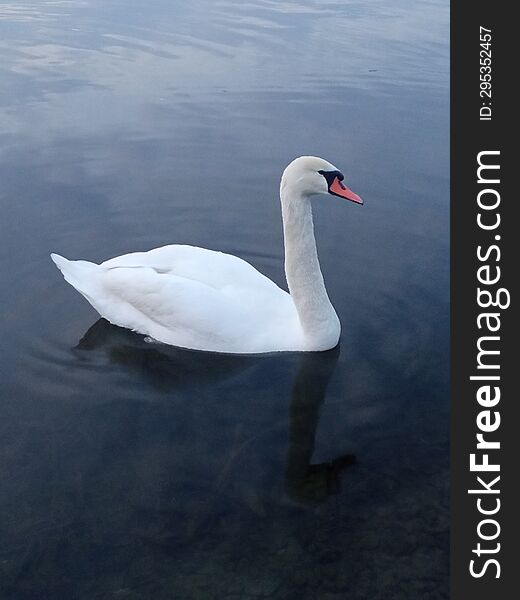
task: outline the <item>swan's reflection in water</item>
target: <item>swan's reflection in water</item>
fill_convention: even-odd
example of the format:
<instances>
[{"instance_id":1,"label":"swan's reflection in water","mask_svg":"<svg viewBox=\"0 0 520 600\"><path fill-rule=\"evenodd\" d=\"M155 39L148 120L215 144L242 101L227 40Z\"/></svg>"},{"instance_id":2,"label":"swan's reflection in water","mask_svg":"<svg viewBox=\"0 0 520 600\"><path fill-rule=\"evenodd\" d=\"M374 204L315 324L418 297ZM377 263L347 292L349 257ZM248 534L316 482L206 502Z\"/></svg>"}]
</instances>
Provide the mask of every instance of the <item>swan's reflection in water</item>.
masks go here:
<instances>
[{"instance_id":1,"label":"swan's reflection in water","mask_svg":"<svg viewBox=\"0 0 520 600\"><path fill-rule=\"evenodd\" d=\"M155 388L166 392L177 391L193 387L209 387L233 377L253 367L257 359L251 356L219 354L188 350L148 341L146 337L111 324L101 317L96 323L91 326L77 345L76 350L85 351L103 350L112 363L124 365L141 376Z\"/></svg>"},{"instance_id":2,"label":"swan's reflection in water","mask_svg":"<svg viewBox=\"0 0 520 600\"><path fill-rule=\"evenodd\" d=\"M314 450L316 431L318 425L321 407L324 401L327 387L338 360L340 350L339 346L327 352L301 354L299 367L294 381L289 411L290 417L290 429L286 471L286 490L290 497L301 502L313 504L324 501L329 495L339 492L340 475L343 470L355 463L355 456L351 454L341 455L327 463L312 464L311 461Z\"/></svg>"},{"instance_id":3,"label":"swan's reflection in water","mask_svg":"<svg viewBox=\"0 0 520 600\"><path fill-rule=\"evenodd\" d=\"M340 490L340 473L356 462L353 454L343 454L326 463L313 464L312 459L321 407L325 399L327 387L338 361L340 350L339 346L329 351L297 354L297 370L292 387L289 409L289 437L285 473L285 489L290 499L302 504L319 504ZM105 350L111 362L134 369L138 369L153 386L163 391L185 389L193 385L214 387L217 382L224 381L255 367L264 357L241 355L227 355L185 350L148 342L141 336L113 325L101 318L83 336L76 349L80 351ZM245 394L243 402L248 402Z\"/></svg>"}]
</instances>

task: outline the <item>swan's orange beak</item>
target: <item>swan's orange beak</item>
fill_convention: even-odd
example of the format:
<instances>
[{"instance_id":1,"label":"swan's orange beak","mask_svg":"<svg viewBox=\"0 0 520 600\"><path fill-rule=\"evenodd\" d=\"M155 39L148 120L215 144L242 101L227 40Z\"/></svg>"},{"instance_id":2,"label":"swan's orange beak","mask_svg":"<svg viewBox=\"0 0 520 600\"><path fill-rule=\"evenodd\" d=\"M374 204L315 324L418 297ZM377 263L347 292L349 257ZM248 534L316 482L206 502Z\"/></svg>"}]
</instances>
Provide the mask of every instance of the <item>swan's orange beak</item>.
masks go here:
<instances>
[{"instance_id":1,"label":"swan's orange beak","mask_svg":"<svg viewBox=\"0 0 520 600\"><path fill-rule=\"evenodd\" d=\"M338 177L335 177L332 183L329 187L329 193L362 205L364 204L362 198L345 186L343 184Z\"/></svg>"}]
</instances>

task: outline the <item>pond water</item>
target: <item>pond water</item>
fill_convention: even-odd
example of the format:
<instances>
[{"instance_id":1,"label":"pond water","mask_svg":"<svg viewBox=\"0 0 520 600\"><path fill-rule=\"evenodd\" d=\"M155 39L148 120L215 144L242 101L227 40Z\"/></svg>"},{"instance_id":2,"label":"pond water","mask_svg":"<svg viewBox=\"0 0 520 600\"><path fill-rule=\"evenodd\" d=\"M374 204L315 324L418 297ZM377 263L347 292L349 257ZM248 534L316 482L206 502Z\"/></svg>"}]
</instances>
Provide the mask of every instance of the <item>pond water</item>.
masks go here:
<instances>
[{"instance_id":1,"label":"pond water","mask_svg":"<svg viewBox=\"0 0 520 600\"><path fill-rule=\"evenodd\" d=\"M36 0L0 3L0 199L1 203L0 270L2 395L0 401L0 597L7 599L105 599L242 600L439 599L448 597L449 169L449 7L446 1L251 0L241 1ZM343 326L340 348L327 353L242 356L213 355L146 343L140 336L107 324L63 279L48 257L50 252L96 261L170 243L188 243L239 255L284 287L283 246L278 191L281 170L301 153L322 156L342 169L350 186L366 200L363 208L332 198L315 206L316 233L324 279Z\"/></svg>"}]
</instances>

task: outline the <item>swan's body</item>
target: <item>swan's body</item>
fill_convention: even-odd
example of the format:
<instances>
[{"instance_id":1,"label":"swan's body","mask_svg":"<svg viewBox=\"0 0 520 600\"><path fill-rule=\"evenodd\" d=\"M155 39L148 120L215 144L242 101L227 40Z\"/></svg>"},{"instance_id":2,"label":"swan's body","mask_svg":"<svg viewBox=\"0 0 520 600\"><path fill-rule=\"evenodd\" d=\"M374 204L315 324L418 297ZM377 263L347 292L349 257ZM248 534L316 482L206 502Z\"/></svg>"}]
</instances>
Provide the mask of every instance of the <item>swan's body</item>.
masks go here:
<instances>
[{"instance_id":1,"label":"swan's body","mask_svg":"<svg viewBox=\"0 0 520 600\"><path fill-rule=\"evenodd\" d=\"M83 295L97 311L111 323L134 330L166 344L207 351L235 353L259 353L275 351L313 351L330 349L339 342L340 323L326 292L318 260L314 236L310 194L330 192L361 203L360 199L341 184L342 176L329 162L313 157L302 157L292 162L284 172L281 184L281 197L285 244L285 267L290 295L244 260L228 254L191 246L171 245L144 252L127 254L109 260L99 265L84 261L70 261L56 254L51 255L67 282Z\"/></svg>"},{"instance_id":2,"label":"swan's body","mask_svg":"<svg viewBox=\"0 0 520 600\"><path fill-rule=\"evenodd\" d=\"M53 254L53 259L69 283L85 296L95 309L111 323L135 330L167 344L202 350L238 353L266 352L274 350L294 350L303 348L304 340L296 309L290 295L243 260L231 255L191 246L171 245L145 252L122 255L98 265L82 261L69 261Z\"/></svg>"}]
</instances>

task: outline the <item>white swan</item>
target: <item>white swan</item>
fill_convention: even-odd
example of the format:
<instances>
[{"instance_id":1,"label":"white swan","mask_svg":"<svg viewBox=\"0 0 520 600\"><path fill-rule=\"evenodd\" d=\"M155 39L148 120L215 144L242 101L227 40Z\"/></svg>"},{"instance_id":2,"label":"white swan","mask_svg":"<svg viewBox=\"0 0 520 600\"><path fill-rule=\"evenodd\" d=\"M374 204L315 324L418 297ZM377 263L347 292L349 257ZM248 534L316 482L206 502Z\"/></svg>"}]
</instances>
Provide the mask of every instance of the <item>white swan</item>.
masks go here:
<instances>
[{"instance_id":1,"label":"white swan","mask_svg":"<svg viewBox=\"0 0 520 600\"><path fill-rule=\"evenodd\" d=\"M331 194L362 204L361 198L343 185L343 174L330 163L317 157L303 156L291 162L282 175L280 191L285 247L285 271L290 294L281 289L247 262L233 255L185 245L171 245L144 252L137 252L113 258L98 265L87 261L70 261L56 254L50 255L67 282L83 295L100 314L113 324L134 330L166 344L207 351L233 353L261 353L275 351L319 351L329 349L337 345L340 333L340 322L327 294L317 256L310 199L313 194Z\"/></svg>"}]
</instances>

